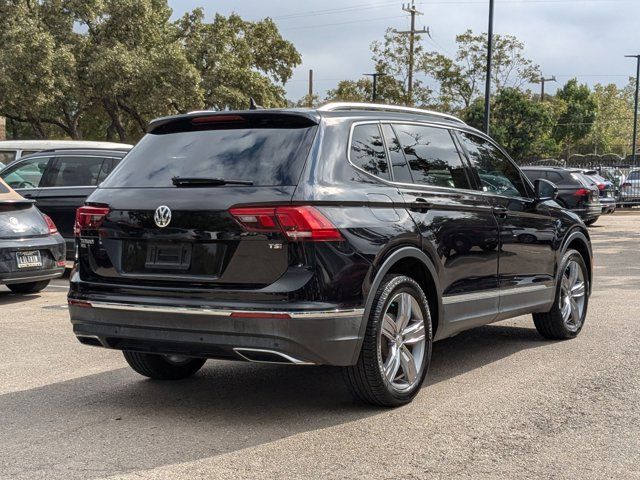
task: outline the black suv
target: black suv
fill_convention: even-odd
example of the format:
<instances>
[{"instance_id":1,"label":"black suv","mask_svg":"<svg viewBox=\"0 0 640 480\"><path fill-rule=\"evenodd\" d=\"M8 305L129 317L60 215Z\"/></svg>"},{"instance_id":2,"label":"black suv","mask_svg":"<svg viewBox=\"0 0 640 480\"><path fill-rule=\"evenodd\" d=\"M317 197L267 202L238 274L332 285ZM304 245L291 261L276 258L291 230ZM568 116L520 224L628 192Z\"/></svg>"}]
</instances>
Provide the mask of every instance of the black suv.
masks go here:
<instances>
[{"instance_id":1,"label":"black suv","mask_svg":"<svg viewBox=\"0 0 640 480\"><path fill-rule=\"evenodd\" d=\"M415 109L359 104L330 104L315 110L300 109L197 112L154 120L143 138L77 213L78 263L70 278L69 307L73 329L81 343L122 350L132 369L150 378L175 379L193 375L208 358L242 359L256 362L343 365L346 380L360 400L392 407L412 400L423 382L430 362L432 342L470 328L532 312L537 329L545 338L575 338L584 324L591 287L592 257L589 235L579 218L553 201L555 186L541 179L533 187L510 158L492 140L453 117Z\"/></svg>"},{"instance_id":2,"label":"black suv","mask_svg":"<svg viewBox=\"0 0 640 480\"><path fill-rule=\"evenodd\" d=\"M540 167L528 166L521 168L526 176L533 182L538 179L545 179L550 181L556 185L558 189L558 194L556 200L561 206L570 210L578 215L588 225L595 223L602 213L603 209L600 200L600 191L596 184L590 179L584 175L583 171L576 169L568 169L560 167Z\"/></svg>"}]
</instances>

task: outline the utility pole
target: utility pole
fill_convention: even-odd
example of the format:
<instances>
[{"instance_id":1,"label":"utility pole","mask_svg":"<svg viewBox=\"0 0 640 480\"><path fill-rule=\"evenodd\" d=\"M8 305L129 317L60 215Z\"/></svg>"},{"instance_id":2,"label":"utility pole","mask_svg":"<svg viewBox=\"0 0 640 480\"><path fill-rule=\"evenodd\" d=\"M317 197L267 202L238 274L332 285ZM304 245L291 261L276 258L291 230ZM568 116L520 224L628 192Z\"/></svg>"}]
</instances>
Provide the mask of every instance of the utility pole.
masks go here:
<instances>
[{"instance_id":1,"label":"utility pole","mask_svg":"<svg viewBox=\"0 0 640 480\"><path fill-rule=\"evenodd\" d=\"M488 35L487 63L486 68L485 99L485 107L483 125L485 134L489 135L490 131L489 121L490 123L490 107L491 85L492 58L493 50L493 29L494 7L494 0L489 0L489 12Z\"/></svg>"},{"instance_id":2,"label":"utility pole","mask_svg":"<svg viewBox=\"0 0 640 480\"><path fill-rule=\"evenodd\" d=\"M636 70L636 87L635 91L634 112L633 136L632 143L632 158L634 166L636 166L637 154L636 156L637 133L638 111L638 102L640 82L640 55L627 55L624 57L631 58L635 58L637 63Z\"/></svg>"},{"instance_id":3,"label":"utility pole","mask_svg":"<svg viewBox=\"0 0 640 480\"><path fill-rule=\"evenodd\" d=\"M309 71L309 79L308 84L309 82L308 89L308 105L311 109L313 106L313 71L311 68Z\"/></svg>"},{"instance_id":4,"label":"utility pole","mask_svg":"<svg viewBox=\"0 0 640 480\"><path fill-rule=\"evenodd\" d=\"M415 30L415 19L417 15L423 15L423 13L417 10L414 4L414 0L411 0L411 4L408 3L403 5L402 9L411 15L411 29L407 31L395 31L399 34L409 34L409 60L408 83L408 102L409 106L413 106L413 81L414 59L414 52L415 34L428 33L428 31L424 26L422 30Z\"/></svg>"},{"instance_id":5,"label":"utility pole","mask_svg":"<svg viewBox=\"0 0 640 480\"><path fill-rule=\"evenodd\" d=\"M543 75L540 79L541 85L541 94L540 98L541 98L540 102L544 102L545 88L545 82L551 81L555 82L557 81L555 76L550 77L546 79Z\"/></svg>"},{"instance_id":6,"label":"utility pole","mask_svg":"<svg viewBox=\"0 0 640 480\"><path fill-rule=\"evenodd\" d=\"M362 74L366 76L371 76L373 80L372 91L372 103L375 103L377 98L377 78L382 76L386 76L388 74L384 73L372 73L368 74Z\"/></svg>"}]
</instances>

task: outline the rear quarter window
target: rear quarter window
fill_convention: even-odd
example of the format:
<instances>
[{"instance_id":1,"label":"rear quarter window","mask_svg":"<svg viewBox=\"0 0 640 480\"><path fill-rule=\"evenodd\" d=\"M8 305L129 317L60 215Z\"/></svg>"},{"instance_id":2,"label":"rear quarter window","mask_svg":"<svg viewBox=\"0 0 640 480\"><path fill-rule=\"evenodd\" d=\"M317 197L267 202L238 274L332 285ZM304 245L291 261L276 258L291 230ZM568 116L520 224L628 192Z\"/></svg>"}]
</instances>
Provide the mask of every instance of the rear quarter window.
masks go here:
<instances>
[{"instance_id":1,"label":"rear quarter window","mask_svg":"<svg viewBox=\"0 0 640 480\"><path fill-rule=\"evenodd\" d=\"M355 126L353 131L350 148L350 159L353 164L366 172L386 180L390 179L389 167L385 151L385 147L378 124L366 124Z\"/></svg>"}]
</instances>

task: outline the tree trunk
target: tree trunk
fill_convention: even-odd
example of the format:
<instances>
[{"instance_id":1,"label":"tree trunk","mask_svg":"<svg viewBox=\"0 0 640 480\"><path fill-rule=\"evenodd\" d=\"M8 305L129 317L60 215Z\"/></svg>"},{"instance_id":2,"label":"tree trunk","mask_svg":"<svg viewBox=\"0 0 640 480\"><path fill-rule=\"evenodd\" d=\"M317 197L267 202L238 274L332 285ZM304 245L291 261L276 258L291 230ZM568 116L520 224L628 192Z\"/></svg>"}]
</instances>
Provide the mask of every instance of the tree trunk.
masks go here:
<instances>
[{"instance_id":1,"label":"tree trunk","mask_svg":"<svg viewBox=\"0 0 640 480\"><path fill-rule=\"evenodd\" d=\"M111 124L109 128L117 133L120 141L124 142L126 138L126 134L118 113L118 107L112 99L108 97L103 97L103 104L105 109L111 120Z\"/></svg>"}]
</instances>

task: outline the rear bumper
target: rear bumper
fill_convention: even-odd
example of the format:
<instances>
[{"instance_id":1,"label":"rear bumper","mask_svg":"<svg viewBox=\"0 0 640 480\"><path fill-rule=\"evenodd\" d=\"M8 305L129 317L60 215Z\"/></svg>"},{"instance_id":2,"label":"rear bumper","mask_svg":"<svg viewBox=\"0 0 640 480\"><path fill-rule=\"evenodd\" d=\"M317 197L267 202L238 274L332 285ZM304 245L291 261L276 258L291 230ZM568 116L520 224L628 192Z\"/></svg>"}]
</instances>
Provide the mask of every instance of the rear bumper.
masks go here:
<instances>
[{"instance_id":1,"label":"rear bumper","mask_svg":"<svg viewBox=\"0 0 640 480\"><path fill-rule=\"evenodd\" d=\"M27 271L22 271L6 273L0 273L0 284L12 284L29 283L58 278L64 275L65 269L64 267L47 270Z\"/></svg>"},{"instance_id":2,"label":"rear bumper","mask_svg":"<svg viewBox=\"0 0 640 480\"><path fill-rule=\"evenodd\" d=\"M132 350L156 353L170 353L207 358L246 359L248 350L276 352L287 363L342 365L352 365L356 360L363 309L299 310L266 310L181 307L128 303L114 303L84 299L74 301L71 295L69 309L74 332L82 342L122 350Z\"/></svg>"},{"instance_id":3,"label":"rear bumper","mask_svg":"<svg viewBox=\"0 0 640 480\"><path fill-rule=\"evenodd\" d=\"M615 212L616 208L616 202L614 198L609 197L605 197L600 199L601 208L602 214L610 214Z\"/></svg>"},{"instance_id":4,"label":"rear bumper","mask_svg":"<svg viewBox=\"0 0 640 480\"><path fill-rule=\"evenodd\" d=\"M570 210L577 214L583 221L587 221L591 220L596 219L602 214L602 206L600 203L590 204L583 208L578 208Z\"/></svg>"}]
</instances>

